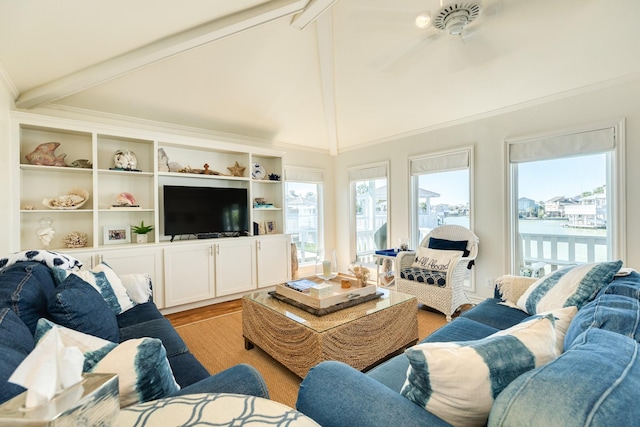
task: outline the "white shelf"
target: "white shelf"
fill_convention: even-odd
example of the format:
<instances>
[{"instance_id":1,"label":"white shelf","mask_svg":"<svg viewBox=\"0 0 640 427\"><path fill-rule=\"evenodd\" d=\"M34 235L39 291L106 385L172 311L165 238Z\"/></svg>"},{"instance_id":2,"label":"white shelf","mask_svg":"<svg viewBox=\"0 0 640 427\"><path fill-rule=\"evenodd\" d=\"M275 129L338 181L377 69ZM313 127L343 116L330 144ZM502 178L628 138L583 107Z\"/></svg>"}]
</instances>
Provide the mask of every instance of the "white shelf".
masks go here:
<instances>
[{"instance_id":1,"label":"white shelf","mask_svg":"<svg viewBox=\"0 0 640 427\"><path fill-rule=\"evenodd\" d=\"M169 237L162 234L162 189L164 185L207 186L246 188L248 193L249 223L273 221L279 234L284 232L284 188L283 181L255 180L251 178L251 165L259 162L267 172L283 176L283 153L263 148L190 137L69 120L15 111L13 115L13 141L20 154L13 164L20 190L15 213L20 220L20 228L13 233L18 251L41 246L34 233L39 219L44 216L51 216L56 234L50 246L52 250L63 249L62 238L71 231L85 232L89 236L87 248L114 248L103 243L103 227L115 225L153 224L155 229L150 236L151 246L169 242ZM58 156L65 154L64 160L67 164L84 158L92 163L92 168L85 168L33 165L25 157L40 145L49 142L59 142L54 154ZM90 195L86 204L78 210L56 210L40 209L42 200L66 193L76 188L86 189ZM173 166L203 169L206 163L209 170L222 173L218 175L159 171L158 160L160 149L164 150ZM115 153L120 150L129 150L135 153L139 171L113 170ZM111 206L122 192L132 193L142 210L111 210ZM254 198L264 198L278 208L252 208ZM236 163L244 169L242 177L227 175ZM33 210L23 209L27 204L37 208Z\"/></svg>"}]
</instances>

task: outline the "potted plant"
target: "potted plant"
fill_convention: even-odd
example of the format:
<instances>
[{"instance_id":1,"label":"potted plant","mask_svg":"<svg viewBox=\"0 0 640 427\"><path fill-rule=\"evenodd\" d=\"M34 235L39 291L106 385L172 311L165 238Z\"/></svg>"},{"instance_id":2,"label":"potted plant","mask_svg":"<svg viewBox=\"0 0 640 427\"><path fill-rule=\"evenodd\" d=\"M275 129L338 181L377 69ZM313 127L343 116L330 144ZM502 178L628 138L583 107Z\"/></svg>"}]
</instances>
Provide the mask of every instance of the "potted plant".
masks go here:
<instances>
[{"instance_id":1,"label":"potted plant","mask_svg":"<svg viewBox=\"0 0 640 427\"><path fill-rule=\"evenodd\" d=\"M131 227L132 232L136 234L136 243L148 243L148 238L147 234L154 229L153 225L145 225L143 220L139 225L135 225Z\"/></svg>"}]
</instances>

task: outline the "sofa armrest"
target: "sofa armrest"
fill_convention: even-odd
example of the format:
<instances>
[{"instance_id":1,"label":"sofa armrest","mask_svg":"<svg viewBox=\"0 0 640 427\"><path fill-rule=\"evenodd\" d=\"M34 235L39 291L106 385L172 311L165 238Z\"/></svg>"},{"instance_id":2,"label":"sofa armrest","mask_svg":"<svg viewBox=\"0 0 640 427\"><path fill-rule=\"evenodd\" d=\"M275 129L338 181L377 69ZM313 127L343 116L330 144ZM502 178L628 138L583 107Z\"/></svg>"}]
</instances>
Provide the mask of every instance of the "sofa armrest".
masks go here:
<instances>
[{"instance_id":1,"label":"sofa armrest","mask_svg":"<svg viewBox=\"0 0 640 427\"><path fill-rule=\"evenodd\" d=\"M327 361L319 364L311 369L301 384L296 405L297 410L305 414L324 427L341 427L345 426L358 427L387 427L391 425L400 426L449 426L451 425L363 373L341 362Z\"/></svg>"},{"instance_id":2,"label":"sofa armrest","mask_svg":"<svg viewBox=\"0 0 640 427\"><path fill-rule=\"evenodd\" d=\"M537 278L511 275L505 275L496 279L495 286L495 297L515 304L518 300L530 286L532 284L538 280Z\"/></svg>"},{"instance_id":3,"label":"sofa armrest","mask_svg":"<svg viewBox=\"0 0 640 427\"><path fill-rule=\"evenodd\" d=\"M175 396L200 393L227 393L249 395L269 399L269 395L267 386L261 374L253 367L247 364L238 364L216 374L200 380L170 395Z\"/></svg>"}]
</instances>

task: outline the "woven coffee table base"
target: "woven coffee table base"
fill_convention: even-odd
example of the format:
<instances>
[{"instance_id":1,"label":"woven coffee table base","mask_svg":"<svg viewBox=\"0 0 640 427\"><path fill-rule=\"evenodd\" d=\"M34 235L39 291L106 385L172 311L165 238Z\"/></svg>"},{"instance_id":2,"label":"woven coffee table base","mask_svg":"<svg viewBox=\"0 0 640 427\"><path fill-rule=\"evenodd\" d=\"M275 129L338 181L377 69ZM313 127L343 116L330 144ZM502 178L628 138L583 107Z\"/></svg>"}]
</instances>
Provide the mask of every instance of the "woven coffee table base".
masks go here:
<instances>
[{"instance_id":1,"label":"woven coffee table base","mask_svg":"<svg viewBox=\"0 0 640 427\"><path fill-rule=\"evenodd\" d=\"M245 339L245 347L249 349L256 345L300 377L304 377L311 368L322 361L329 360L341 361L359 370L363 370L416 343L418 338L417 309L416 299L412 298L402 303L350 320L349 311L357 308L348 309L314 319L314 321L336 323L335 327L327 328L319 332L278 311L245 297L243 301L243 335ZM287 304L281 301L274 301L273 304ZM377 304L373 301L361 304ZM340 316L344 316L344 323L340 321ZM296 310L293 306L291 311Z\"/></svg>"}]
</instances>

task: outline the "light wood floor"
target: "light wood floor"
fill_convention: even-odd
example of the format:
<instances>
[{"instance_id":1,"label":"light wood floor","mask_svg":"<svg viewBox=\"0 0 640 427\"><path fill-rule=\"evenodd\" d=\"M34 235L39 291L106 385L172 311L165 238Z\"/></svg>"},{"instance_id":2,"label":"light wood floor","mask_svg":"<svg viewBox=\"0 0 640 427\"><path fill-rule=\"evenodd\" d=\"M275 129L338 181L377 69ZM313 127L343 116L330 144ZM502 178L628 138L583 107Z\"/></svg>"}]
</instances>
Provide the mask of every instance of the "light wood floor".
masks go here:
<instances>
[{"instance_id":1,"label":"light wood floor","mask_svg":"<svg viewBox=\"0 0 640 427\"><path fill-rule=\"evenodd\" d=\"M233 301L224 302L203 307L166 315L165 317L171 322L174 327L183 325L235 312L240 311L242 307L242 299L232 300Z\"/></svg>"}]
</instances>

